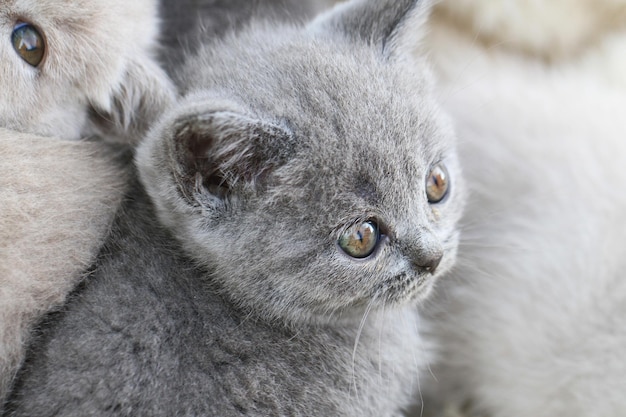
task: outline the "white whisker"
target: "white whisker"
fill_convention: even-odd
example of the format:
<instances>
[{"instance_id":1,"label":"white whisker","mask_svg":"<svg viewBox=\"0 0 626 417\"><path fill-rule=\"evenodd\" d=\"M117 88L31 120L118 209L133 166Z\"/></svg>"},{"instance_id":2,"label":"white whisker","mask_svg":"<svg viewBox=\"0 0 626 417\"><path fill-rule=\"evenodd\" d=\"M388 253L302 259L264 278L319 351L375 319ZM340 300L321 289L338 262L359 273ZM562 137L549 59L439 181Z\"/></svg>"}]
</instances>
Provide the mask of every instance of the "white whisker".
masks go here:
<instances>
[{"instance_id":1,"label":"white whisker","mask_svg":"<svg viewBox=\"0 0 626 417\"><path fill-rule=\"evenodd\" d=\"M381 384L383 383L382 370L383 366L382 365L382 344L383 332L385 316L385 309L386 301L383 297L383 302L381 311L380 320L381 322L379 326L379 330L378 351L378 364L379 376Z\"/></svg>"},{"instance_id":2,"label":"white whisker","mask_svg":"<svg viewBox=\"0 0 626 417\"><path fill-rule=\"evenodd\" d=\"M355 339L352 355L352 367L351 371L352 373L351 378L355 392L355 397L358 398L358 392L357 379L355 373L355 369L356 353L360 337L366 321L369 314L373 305L377 299L376 295L371 298L367 305L359 325Z\"/></svg>"},{"instance_id":3,"label":"white whisker","mask_svg":"<svg viewBox=\"0 0 626 417\"><path fill-rule=\"evenodd\" d=\"M429 362L425 354L425 350L422 341L420 330L416 322L416 327L415 331L419 333L418 341L419 345L417 354L413 356L418 371L416 375L417 386L420 404L420 417L422 417L424 412L424 401L421 386L420 376L421 368L419 365L423 362L419 360L418 361L417 356L424 357L426 361L428 369L432 373Z\"/></svg>"}]
</instances>

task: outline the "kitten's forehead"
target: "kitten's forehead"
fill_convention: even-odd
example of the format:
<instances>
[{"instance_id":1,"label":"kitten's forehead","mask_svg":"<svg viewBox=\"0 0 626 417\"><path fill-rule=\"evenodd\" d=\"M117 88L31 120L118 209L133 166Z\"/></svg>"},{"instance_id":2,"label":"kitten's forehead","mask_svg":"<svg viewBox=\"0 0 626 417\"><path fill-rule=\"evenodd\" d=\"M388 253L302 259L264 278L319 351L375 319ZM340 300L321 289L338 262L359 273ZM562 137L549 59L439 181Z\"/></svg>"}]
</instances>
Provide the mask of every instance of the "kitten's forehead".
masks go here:
<instances>
[{"instance_id":1,"label":"kitten's forehead","mask_svg":"<svg viewBox=\"0 0 626 417\"><path fill-rule=\"evenodd\" d=\"M337 207L355 195L363 201L374 202L377 207L403 206L400 210L416 210L414 206L425 202L424 181L428 169L453 151L453 138L431 95L427 68L419 62L414 66L387 60L380 51L366 44L356 44L345 37L315 37L301 30L287 28L283 33L256 31L254 36L243 35L220 44L216 49L209 47L188 62L184 82L189 91L214 90L241 103L256 117L289 126L296 138L294 158L277 172L281 183L293 189L287 192L280 186L274 191L289 194L297 201L316 195L318 204ZM344 211L348 212L354 208L350 202Z\"/></svg>"},{"instance_id":2,"label":"kitten's forehead","mask_svg":"<svg viewBox=\"0 0 626 417\"><path fill-rule=\"evenodd\" d=\"M430 85L427 67L418 61L414 66L386 60L381 51L365 44L357 44L342 36L329 34L325 37L296 28L286 28L282 31L270 30L257 29L219 44L217 48L208 47L188 63L183 82L188 90L203 89L217 89L247 105L257 117L284 120L296 130L302 140L320 148L345 147L346 152L363 152L363 148L374 150L379 145L386 147L392 146L400 153L417 148L433 154L444 153L452 144L448 132L442 132L438 107L430 96Z\"/></svg>"}]
</instances>

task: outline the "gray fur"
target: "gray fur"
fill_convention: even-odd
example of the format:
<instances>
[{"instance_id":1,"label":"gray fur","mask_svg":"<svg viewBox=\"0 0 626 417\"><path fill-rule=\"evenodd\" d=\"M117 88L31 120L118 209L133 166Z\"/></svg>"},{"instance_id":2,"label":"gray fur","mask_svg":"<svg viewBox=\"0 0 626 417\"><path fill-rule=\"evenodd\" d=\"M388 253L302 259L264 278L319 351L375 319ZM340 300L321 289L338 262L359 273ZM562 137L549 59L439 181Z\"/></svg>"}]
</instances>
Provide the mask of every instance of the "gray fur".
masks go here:
<instances>
[{"instance_id":1,"label":"gray fur","mask_svg":"<svg viewBox=\"0 0 626 417\"><path fill-rule=\"evenodd\" d=\"M257 20L262 18L274 21L279 20L285 21L298 19L302 20L314 15L334 2L330 0L161 0L160 4L162 19L162 58L171 73L180 68L184 57L197 50L206 38L221 38L226 32L236 30L249 23L253 18Z\"/></svg>"},{"instance_id":2,"label":"gray fur","mask_svg":"<svg viewBox=\"0 0 626 417\"><path fill-rule=\"evenodd\" d=\"M383 36L352 36L350 21L377 17L367 10L380 2L354 2L320 18L306 28L257 24L201 49L180 75L184 95L139 148L137 163L146 196L138 185L118 217L112 236L101 255L94 274L74 296L64 312L52 317L43 329L12 396L8 416L45 415L122 415L126 416L259 415L397 416L411 401L429 352L416 350L421 344L416 304L428 294L435 281L455 263L458 234L455 225L460 216L464 195L451 130L432 98L427 67L420 61L409 66L383 47L402 34L403 18L423 17L427 2L387 1L387 8L397 14ZM337 238L350 224L375 217L387 236L372 257L358 260L349 257L337 247ZM438 205L428 204L424 182L432 164L445 162L452 180L451 194ZM442 254L444 259L432 274L424 265Z\"/></svg>"}]
</instances>

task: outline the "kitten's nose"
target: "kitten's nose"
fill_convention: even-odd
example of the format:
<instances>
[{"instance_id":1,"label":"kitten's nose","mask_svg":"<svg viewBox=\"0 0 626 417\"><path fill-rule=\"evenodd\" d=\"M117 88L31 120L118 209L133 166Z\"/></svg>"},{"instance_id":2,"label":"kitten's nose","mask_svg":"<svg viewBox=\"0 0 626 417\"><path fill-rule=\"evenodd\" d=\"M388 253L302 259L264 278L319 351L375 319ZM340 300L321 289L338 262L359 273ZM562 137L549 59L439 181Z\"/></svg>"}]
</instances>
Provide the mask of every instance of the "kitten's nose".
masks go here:
<instances>
[{"instance_id":1,"label":"kitten's nose","mask_svg":"<svg viewBox=\"0 0 626 417\"><path fill-rule=\"evenodd\" d=\"M431 273L434 274L441 261L443 254L441 251L431 251L423 254L414 259L414 265Z\"/></svg>"},{"instance_id":2,"label":"kitten's nose","mask_svg":"<svg viewBox=\"0 0 626 417\"><path fill-rule=\"evenodd\" d=\"M406 246L406 250L411 262L416 269L429 272L429 273L434 274L442 259L444 253L443 248L435 235L428 230L424 229L419 233L419 237Z\"/></svg>"}]
</instances>

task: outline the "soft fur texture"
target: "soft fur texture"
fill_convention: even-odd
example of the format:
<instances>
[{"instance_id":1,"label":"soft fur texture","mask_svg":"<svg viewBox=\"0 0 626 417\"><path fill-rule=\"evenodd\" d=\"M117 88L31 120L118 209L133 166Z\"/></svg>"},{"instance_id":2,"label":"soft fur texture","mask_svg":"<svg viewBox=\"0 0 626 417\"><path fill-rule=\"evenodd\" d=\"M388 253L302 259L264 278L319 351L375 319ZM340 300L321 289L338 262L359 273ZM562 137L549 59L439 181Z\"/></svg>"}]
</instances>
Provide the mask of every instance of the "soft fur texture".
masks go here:
<instances>
[{"instance_id":1,"label":"soft fur texture","mask_svg":"<svg viewBox=\"0 0 626 417\"><path fill-rule=\"evenodd\" d=\"M626 92L626 54L623 53L626 48L626 28L625 30L614 32L598 40L594 47L590 48L576 60L567 64L573 70L579 70L584 72L588 75L599 79L610 84L614 88L618 88ZM625 25L626 27L626 17L624 17Z\"/></svg>"},{"instance_id":2,"label":"soft fur texture","mask_svg":"<svg viewBox=\"0 0 626 417\"><path fill-rule=\"evenodd\" d=\"M156 0L71 0L62 2L34 0L3 0L0 15L0 80L2 95L0 102L0 126L14 130L67 139L77 139L94 133L96 123L104 133L121 135L126 139L136 139L136 128L142 128L153 119L171 95L168 79L155 61L158 26ZM26 22L35 25L46 41L46 54L43 62L37 67L30 66L16 53L11 42L11 35L17 22Z\"/></svg>"},{"instance_id":3,"label":"soft fur texture","mask_svg":"<svg viewBox=\"0 0 626 417\"><path fill-rule=\"evenodd\" d=\"M89 142L65 141L0 129L0 263L0 396L4 397L23 355L30 327L38 317L63 301L80 275L92 262L105 236L124 191L125 178L121 160L104 146Z\"/></svg>"},{"instance_id":4,"label":"soft fur texture","mask_svg":"<svg viewBox=\"0 0 626 417\"><path fill-rule=\"evenodd\" d=\"M62 312L50 318L33 349L13 394L8 415L126 415L139 416L244 415L397 416L409 403L428 352L414 349L421 342L416 304L429 293L434 281L454 265L458 235L455 225L465 199L450 126L432 99L428 71L421 62L415 72L401 53L405 31L422 21L429 8L427 1L355 1L322 16L306 28L263 24L244 29L202 49L179 76L185 97L166 115L139 150L140 175L154 206L138 185L116 221L114 230L95 268L94 279L85 282ZM351 227L365 221L375 221L384 235L372 256L354 260L338 247L338 238ZM425 188L432 166L447 165L451 187L445 200L429 205Z\"/></svg>"},{"instance_id":5,"label":"soft fur texture","mask_svg":"<svg viewBox=\"0 0 626 417\"><path fill-rule=\"evenodd\" d=\"M196 51L199 46L205 39L223 36L225 31L233 30L247 24L253 17L255 20L266 19L273 22L277 20L296 21L304 21L326 8L334 2L330 0L161 0L162 29L162 59L170 73L174 73L184 64L184 57Z\"/></svg>"},{"instance_id":6,"label":"soft fur texture","mask_svg":"<svg viewBox=\"0 0 626 417\"><path fill-rule=\"evenodd\" d=\"M82 275L102 244L124 190L126 175L121 159L114 156L110 148L77 140L98 131L107 139L118 137L135 140L172 99L173 87L154 59L157 28L156 3L150 0L134 1L111 1L85 0L55 1L3 0L0 7L0 111L0 237L0 390L0 405L22 359L31 326L48 310L60 304ZM33 23L46 39L47 51L43 63L37 67L29 66L13 49L11 35L17 22Z\"/></svg>"},{"instance_id":7,"label":"soft fur texture","mask_svg":"<svg viewBox=\"0 0 626 417\"><path fill-rule=\"evenodd\" d=\"M614 31L626 30L626 0L503 0L499 1L487 0L441 0L436 9L436 13L439 17L449 21L452 25L463 30L467 36L490 48L504 49L554 61L569 60L584 53L595 46Z\"/></svg>"},{"instance_id":8,"label":"soft fur texture","mask_svg":"<svg viewBox=\"0 0 626 417\"><path fill-rule=\"evenodd\" d=\"M472 43L483 47L486 54L499 54L505 51L523 56L525 61L573 71L580 71L621 88L626 88L626 56L623 52L626 48L626 0L557 0L548 2L533 0L508 0L504 1L478 0L441 0L435 7L433 23L436 27L457 32ZM446 50L439 50L437 55L446 56ZM449 53L457 53L455 47Z\"/></svg>"},{"instance_id":9,"label":"soft fur texture","mask_svg":"<svg viewBox=\"0 0 626 417\"><path fill-rule=\"evenodd\" d=\"M424 385L436 389L439 401L465 405L467 414L494 417L620 417L626 414L626 361L622 350L625 345L626 287L623 277L626 261L623 253L626 242L626 170L626 144L625 93L613 81L590 69L602 66L600 50L595 52L597 59L592 66L571 63L550 67L522 56L476 44L473 39L442 22L434 22L430 39L435 66L442 80L440 92L445 108L453 115L459 137L461 161L472 193L462 224L462 241L459 251L459 263L452 278L443 280L431 307L438 311L430 327L443 348L439 362L432 370L437 380ZM436 401L429 397L427 407Z\"/></svg>"}]
</instances>

